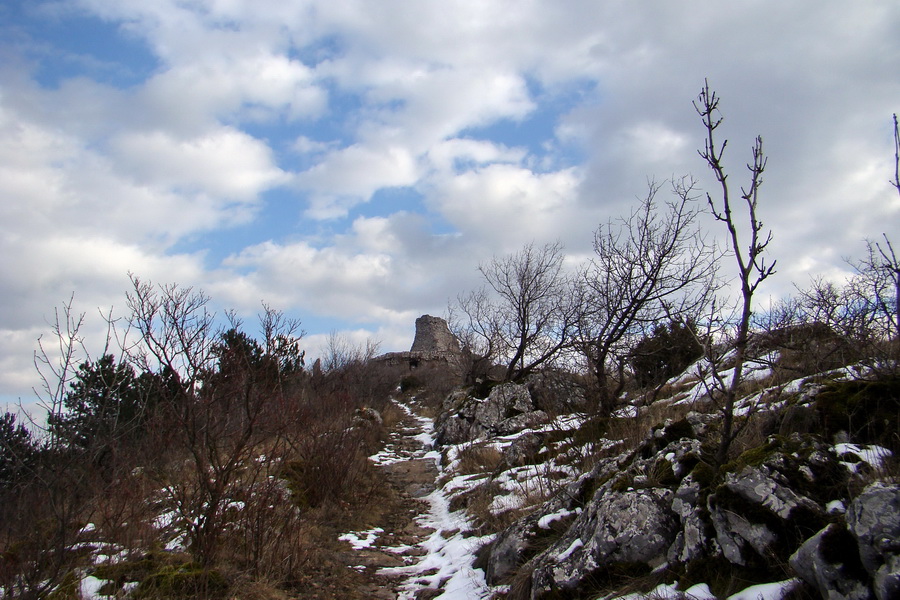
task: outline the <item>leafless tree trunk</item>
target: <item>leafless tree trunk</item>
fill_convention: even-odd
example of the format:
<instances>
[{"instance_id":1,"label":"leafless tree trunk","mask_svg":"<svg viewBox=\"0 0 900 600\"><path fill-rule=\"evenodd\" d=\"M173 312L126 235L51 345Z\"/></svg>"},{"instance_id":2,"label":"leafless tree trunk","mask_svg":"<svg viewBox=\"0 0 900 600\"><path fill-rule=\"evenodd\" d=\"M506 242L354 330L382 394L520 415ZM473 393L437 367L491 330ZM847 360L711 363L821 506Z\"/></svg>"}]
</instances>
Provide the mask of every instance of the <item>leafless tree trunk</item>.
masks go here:
<instances>
[{"instance_id":1,"label":"leafless tree trunk","mask_svg":"<svg viewBox=\"0 0 900 600\"><path fill-rule=\"evenodd\" d=\"M728 244L736 262L741 293L733 345L733 370L727 382L715 360L711 361L714 381L712 388L716 392L723 417L722 437L717 452L716 460L719 465L726 463L729 448L736 435L734 420L735 405L739 387L743 379L743 370L749 338L754 294L761 283L775 272L775 262L766 265L764 253L772 238L771 231L763 234L763 224L757 216L758 197L767 160L763 151L762 138L758 136L752 148L752 162L747 165L750 175L750 182L748 188L741 188L741 198L745 207L749 238L749 243L745 246L741 241L722 158L727 144L727 140L719 144L714 136L723 119L718 108L719 98L706 82L694 106L702 121L706 132L705 147L698 152L713 172L720 186L721 197L717 200L707 193L708 204L716 220L723 223L728 233Z\"/></svg>"}]
</instances>

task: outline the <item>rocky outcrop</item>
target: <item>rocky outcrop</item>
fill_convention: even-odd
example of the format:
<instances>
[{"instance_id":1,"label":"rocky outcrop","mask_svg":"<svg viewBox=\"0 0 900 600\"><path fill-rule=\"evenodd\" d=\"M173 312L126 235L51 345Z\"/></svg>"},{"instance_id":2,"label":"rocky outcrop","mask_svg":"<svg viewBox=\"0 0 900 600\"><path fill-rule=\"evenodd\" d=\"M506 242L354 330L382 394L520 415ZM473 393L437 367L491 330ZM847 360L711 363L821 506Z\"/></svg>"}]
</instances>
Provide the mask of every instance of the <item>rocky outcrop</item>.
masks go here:
<instances>
[{"instance_id":1,"label":"rocky outcrop","mask_svg":"<svg viewBox=\"0 0 900 600\"><path fill-rule=\"evenodd\" d=\"M546 543L547 538L557 538L568 530L572 523L582 511L578 504L578 500L584 497L594 480L593 476L585 476L566 486L563 491L546 502L539 510L526 515L498 534L492 543L487 547L485 555L485 570L487 582L492 585L499 585L509 580L519 567L537 554ZM615 470L614 461L607 460L603 462Z\"/></svg>"},{"instance_id":2,"label":"rocky outcrop","mask_svg":"<svg viewBox=\"0 0 900 600\"><path fill-rule=\"evenodd\" d=\"M506 435L547 422L549 416L545 411L537 410L533 403L529 389L525 386L511 383L494 386L487 398L483 399L474 398L465 391L458 391L451 394L444 400L441 414L436 422L435 439L437 445L456 444L497 435Z\"/></svg>"},{"instance_id":3,"label":"rocky outcrop","mask_svg":"<svg viewBox=\"0 0 900 600\"><path fill-rule=\"evenodd\" d=\"M823 598L844 598L850 600L888 600L900 598L900 486L877 483L868 487L851 502L846 513L846 523L831 523L808 540L790 557L790 565L799 576L819 592Z\"/></svg>"},{"instance_id":4,"label":"rocky outcrop","mask_svg":"<svg viewBox=\"0 0 900 600\"><path fill-rule=\"evenodd\" d=\"M830 524L805 542L801 546L790 558L790 565L794 572L805 581L824 598L840 598L848 600L872 600L873 594L868 582L868 575L862 567L855 542L846 527L841 524Z\"/></svg>"},{"instance_id":5,"label":"rocky outcrop","mask_svg":"<svg viewBox=\"0 0 900 600\"><path fill-rule=\"evenodd\" d=\"M877 599L896 597L898 556L896 539L900 523L887 516L900 501L896 490L863 494L852 503L847 519L855 525L835 530L824 528L836 516L825 513L825 499L847 487L849 475L828 445L814 435L774 437L766 444L746 453L718 473L704 461L705 453L697 437L697 428L707 424L692 417L657 429L636 450L601 460L591 474L579 482L580 488L561 495L500 533L485 553L489 583L510 580L512 571L529 574L530 598L579 597L600 581L615 585L665 566L669 573L689 574L710 563L750 575L770 571L773 561L792 564L803 579L820 589L841 590L842 597L864 599L875 590ZM842 531L845 539L859 539L859 559L836 565L823 558L822 541L835 540ZM576 515L554 537L539 527L549 514ZM534 550L536 538L542 540L540 553Z\"/></svg>"},{"instance_id":6,"label":"rocky outcrop","mask_svg":"<svg viewBox=\"0 0 900 600\"><path fill-rule=\"evenodd\" d=\"M630 490L596 496L563 536L553 545L535 558L535 566L532 577L532 597L541 597L577 590L585 579L601 572L625 572L636 575L645 574L665 562L667 551L676 534L676 520L671 508L672 492L663 488L629 489Z\"/></svg>"},{"instance_id":7,"label":"rocky outcrop","mask_svg":"<svg viewBox=\"0 0 900 600\"><path fill-rule=\"evenodd\" d=\"M872 579L873 590L878 600L884 600L900 598L900 486L876 484L867 488L850 504L846 516L848 528L856 540L862 565Z\"/></svg>"}]
</instances>

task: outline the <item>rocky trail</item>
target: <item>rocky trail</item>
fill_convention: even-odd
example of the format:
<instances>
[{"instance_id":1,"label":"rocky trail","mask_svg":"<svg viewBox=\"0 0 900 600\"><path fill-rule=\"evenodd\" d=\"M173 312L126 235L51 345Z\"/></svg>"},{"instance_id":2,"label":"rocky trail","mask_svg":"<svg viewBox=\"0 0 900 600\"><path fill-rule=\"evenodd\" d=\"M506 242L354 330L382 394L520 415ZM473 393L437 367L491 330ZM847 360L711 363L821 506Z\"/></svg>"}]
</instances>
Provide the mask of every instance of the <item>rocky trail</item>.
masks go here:
<instances>
[{"instance_id":1,"label":"rocky trail","mask_svg":"<svg viewBox=\"0 0 900 600\"><path fill-rule=\"evenodd\" d=\"M468 527L463 517L449 510L447 501L438 485L440 454L432 449L432 419L417 414L422 410L413 402L407 404L397 403L405 415L392 430L384 449L370 458L383 472L393 500L386 507L378 526L368 530L344 532L339 539L347 545L341 557L344 563L364 576L369 583L364 591L365 597L383 599L418 599L468 597L456 594L470 593L472 586L481 587L470 575L469 556L476 542L462 535Z\"/></svg>"}]
</instances>

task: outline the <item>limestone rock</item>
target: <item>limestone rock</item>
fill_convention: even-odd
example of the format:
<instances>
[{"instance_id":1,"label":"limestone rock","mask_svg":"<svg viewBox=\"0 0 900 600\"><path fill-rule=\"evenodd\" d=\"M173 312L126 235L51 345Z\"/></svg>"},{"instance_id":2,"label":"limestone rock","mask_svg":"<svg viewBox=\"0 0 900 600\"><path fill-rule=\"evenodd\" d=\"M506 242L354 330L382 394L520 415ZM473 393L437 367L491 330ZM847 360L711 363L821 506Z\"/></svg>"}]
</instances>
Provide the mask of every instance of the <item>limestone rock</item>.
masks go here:
<instances>
[{"instance_id":1,"label":"limestone rock","mask_svg":"<svg viewBox=\"0 0 900 600\"><path fill-rule=\"evenodd\" d=\"M790 558L789 563L796 574L818 591L822 598L839 598L849 600L869 600L873 597L867 581L868 577L859 559L855 542L845 526L832 523L806 541Z\"/></svg>"},{"instance_id":2,"label":"limestone rock","mask_svg":"<svg viewBox=\"0 0 900 600\"><path fill-rule=\"evenodd\" d=\"M858 543L860 559L864 568L873 577L873 587L876 597L880 600L894 599L900 597L900 486L880 484L868 486L848 507L846 517L849 530Z\"/></svg>"},{"instance_id":3,"label":"limestone rock","mask_svg":"<svg viewBox=\"0 0 900 600\"><path fill-rule=\"evenodd\" d=\"M550 417L543 411L535 410L528 388L522 385L507 383L496 386L492 389L488 398L480 399L454 393L444 400L442 414L437 418L435 438L437 445L456 444L492 435L507 435L547 422Z\"/></svg>"},{"instance_id":4,"label":"limestone rock","mask_svg":"<svg viewBox=\"0 0 900 600\"><path fill-rule=\"evenodd\" d=\"M578 384L570 378L554 372L540 371L529 375L525 383L529 389L536 408L553 414L567 414L578 411L586 411L590 406L583 386Z\"/></svg>"},{"instance_id":5,"label":"limestone rock","mask_svg":"<svg viewBox=\"0 0 900 600\"><path fill-rule=\"evenodd\" d=\"M675 492L672 503L672 509L678 518L681 528L667 553L668 562L675 564L686 564L695 559L701 558L710 552L712 533L705 517L706 513L700 502L701 484L690 473L682 482Z\"/></svg>"},{"instance_id":6,"label":"limestone rock","mask_svg":"<svg viewBox=\"0 0 900 600\"><path fill-rule=\"evenodd\" d=\"M445 445L452 445L459 444L481 438L485 430L476 423L455 416L448 419L436 430L435 437L435 445L439 447Z\"/></svg>"},{"instance_id":7,"label":"limestone rock","mask_svg":"<svg viewBox=\"0 0 900 600\"><path fill-rule=\"evenodd\" d=\"M533 463L537 454L543 445L546 436L541 434L527 433L517 438L508 446L504 449L503 454L504 464L508 467L518 467Z\"/></svg>"},{"instance_id":8,"label":"limestone rock","mask_svg":"<svg viewBox=\"0 0 900 600\"><path fill-rule=\"evenodd\" d=\"M764 466L757 467L747 466L737 473L728 473L723 483L708 500L708 508L718 543L726 559L731 563L744 566L754 559L769 556L776 545L792 545L800 542L804 537L801 531L811 528L814 532L825 523L825 512L817 503L795 492Z\"/></svg>"},{"instance_id":9,"label":"limestone rock","mask_svg":"<svg viewBox=\"0 0 900 600\"><path fill-rule=\"evenodd\" d=\"M541 515L537 513L532 513L514 523L498 535L489 547L485 572L486 581L491 585L501 584L524 562L531 544L537 532L537 523Z\"/></svg>"},{"instance_id":10,"label":"limestone rock","mask_svg":"<svg viewBox=\"0 0 900 600\"><path fill-rule=\"evenodd\" d=\"M593 477L587 476L568 484L563 491L546 502L537 510L521 518L498 534L487 549L487 555L485 571L487 582L491 585L501 584L521 565L537 553L538 541L555 531L559 532L567 530L569 525L576 517L580 509L576 500L584 494L585 488L593 482Z\"/></svg>"},{"instance_id":11,"label":"limestone rock","mask_svg":"<svg viewBox=\"0 0 900 600\"><path fill-rule=\"evenodd\" d=\"M540 598L555 594L571 593L583 585L584 579L601 570L611 570L626 565L631 570L643 564L648 572L666 561L666 554L676 535L676 520L671 508L672 491L654 488L650 489L633 489L622 492L611 492L597 496L574 522L565 535L536 558L532 581L532 598Z\"/></svg>"}]
</instances>

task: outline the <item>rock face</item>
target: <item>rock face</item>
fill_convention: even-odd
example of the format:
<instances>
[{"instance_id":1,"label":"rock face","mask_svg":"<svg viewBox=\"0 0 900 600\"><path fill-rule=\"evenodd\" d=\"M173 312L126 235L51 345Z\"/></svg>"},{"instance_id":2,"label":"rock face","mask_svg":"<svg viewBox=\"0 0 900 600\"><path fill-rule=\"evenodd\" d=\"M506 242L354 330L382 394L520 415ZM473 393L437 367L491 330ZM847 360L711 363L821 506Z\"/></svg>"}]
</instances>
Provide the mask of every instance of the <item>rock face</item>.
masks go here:
<instances>
[{"instance_id":1,"label":"rock face","mask_svg":"<svg viewBox=\"0 0 900 600\"><path fill-rule=\"evenodd\" d=\"M851 502L846 514L846 524L832 523L807 540L790 558L790 565L799 576L818 591L823 598L839 598L851 600L890 600L900 597L900 486L877 483L868 487Z\"/></svg>"},{"instance_id":2,"label":"rock face","mask_svg":"<svg viewBox=\"0 0 900 600\"><path fill-rule=\"evenodd\" d=\"M900 595L900 486L892 485L874 484L866 489L851 503L846 516L848 528L857 541L861 562L866 571L872 577L873 589L878 600L897 599Z\"/></svg>"},{"instance_id":3,"label":"rock face","mask_svg":"<svg viewBox=\"0 0 900 600\"><path fill-rule=\"evenodd\" d=\"M654 489L633 489L595 497L560 540L535 558L536 567L532 576L532 597L569 593L579 588L585 578L601 570L634 570L635 574L645 574L665 561L666 551L674 539L676 531L675 517L671 510L671 491L654 487Z\"/></svg>"},{"instance_id":4,"label":"rock face","mask_svg":"<svg viewBox=\"0 0 900 600\"><path fill-rule=\"evenodd\" d=\"M831 524L824 508L825 494L846 488L848 474L828 445L815 435L775 436L765 445L748 452L718 474L708 464L697 434L703 422L689 417L656 429L637 449L600 460L594 470L574 488L555 497L543 507L500 532L485 552L488 583L508 582L517 574L527 574L528 588L520 597L533 599L585 597L597 582L614 583L645 575L664 565L673 573L691 573L707 564L749 575L769 572L774 561L787 564L789 556L795 572L826 598L854 598L859 600L897 598L900 564L900 487L874 489L861 495L849 506L846 526ZM542 514L578 514L554 535L540 528ZM835 546L849 555L835 558Z\"/></svg>"},{"instance_id":5,"label":"rock face","mask_svg":"<svg viewBox=\"0 0 900 600\"><path fill-rule=\"evenodd\" d=\"M413 344L410 351L414 353L421 352L429 353L434 352L460 352L459 342L449 329L447 322L441 318L428 315L424 315L415 320L416 332Z\"/></svg>"},{"instance_id":6,"label":"rock face","mask_svg":"<svg viewBox=\"0 0 900 600\"><path fill-rule=\"evenodd\" d=\"M824 598L840 598L848 600L871 600L873 597L867 581L868 577L861 565L854 541L845 526L832 523L805 542L790 558L790 567Z\"/></svg>"},{"instance_id":7,"label":"rock face","mask_svg":"<svg viewBox=\"0 0 900 600\"><path fill-rule=\"evenodd\" d=\"M526 386L512 383L506 383L494 387L486 399L473 398L463 391L454 392L445 399L440 416L436 424L435 440L438 445L456 444L496 435L507 435L546 422L549 418L547 412L535 408L530 392Z\"/></svg>"}]
</instances>

